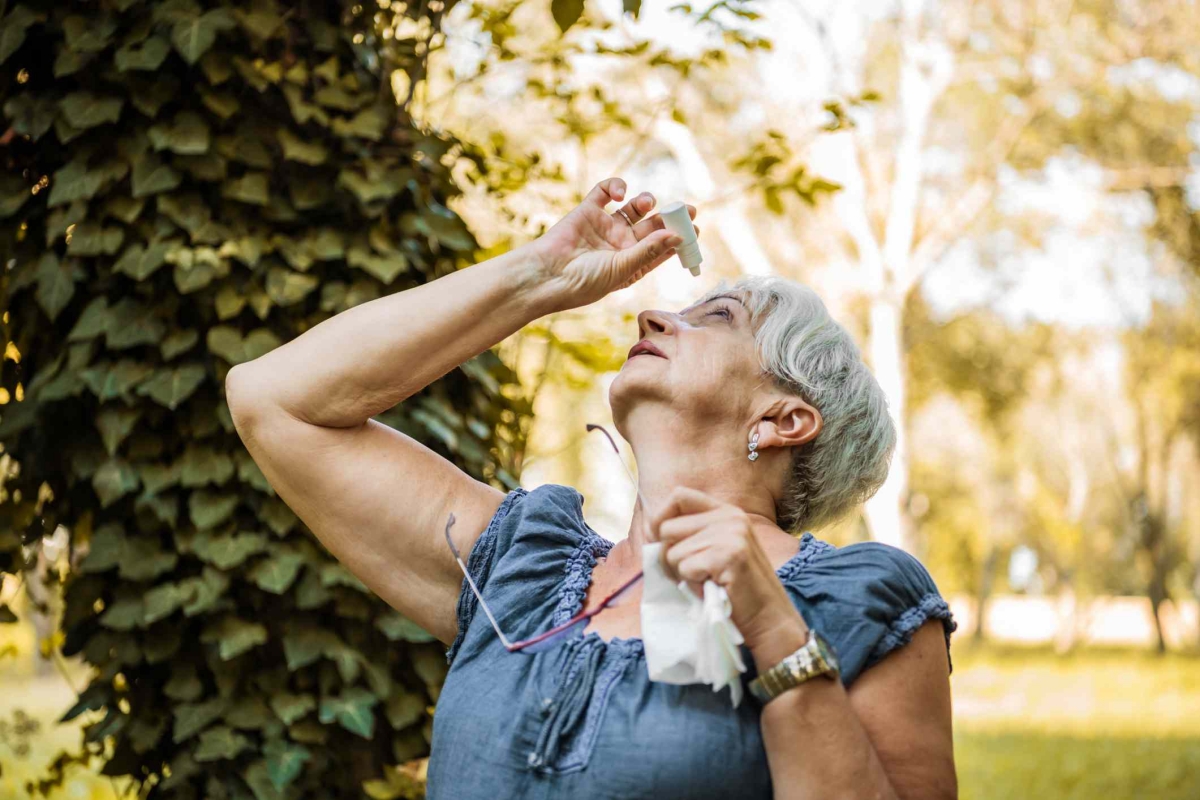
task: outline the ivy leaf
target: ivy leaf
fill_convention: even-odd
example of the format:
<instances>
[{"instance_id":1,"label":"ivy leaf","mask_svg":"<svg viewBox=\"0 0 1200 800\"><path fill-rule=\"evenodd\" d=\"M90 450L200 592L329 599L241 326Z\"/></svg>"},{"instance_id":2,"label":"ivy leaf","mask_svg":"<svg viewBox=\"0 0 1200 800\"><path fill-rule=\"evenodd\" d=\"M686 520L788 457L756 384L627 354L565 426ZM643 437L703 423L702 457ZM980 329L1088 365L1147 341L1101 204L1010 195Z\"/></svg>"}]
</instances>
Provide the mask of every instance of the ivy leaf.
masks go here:
<instances>
[{"instance_id":1,"label":"ivy leaf","mask_svg":"<svg viewBox=\"0 0 1200 800\"><path fill-rule=\"evenodd\" d=\"M9 174L0 174L0 218L6 218L16 213L32 196L30 188L20 176Z\"/></svg>"},{"instance_id":2,"label":"ivy leaf","mask_svg":"<svg viewBox=\"0 0 1200 800\"><path fill-rule=\"evenodd\" d=\"M231 29L236 24L228 12L223 9L213 9L202 15L190 18L178 19L171 30L172 42L179 53L190 65L194 65L215 43L218 32Z\"/></svg>"},{"instance_id":3,"label":"ivy leaf","mask_svg":"<svg viewBox=\"0 0 1200 800\"><path fill-rule=\"evenodd\" d=\"M108 14L95 14L67 16L61 23L66 45L72 51L83 53L96 53L106 48L117 29L116 21Z\"/></svg>"},{"instance_id":4,"label":"ivy leaf","mask_svg":"<svg viewBox=\"0 0 1200 800\"><path fill-rule=\"evenodd\" d=\"M240 178L229 180L222 184L222 196L237 201L260 206L266 206L269 201L269 185L267 173L261 172L248 172Z\"/></svg>"},{"instance_id":5,"label":"ivy leaf","mask_svg":"<svg viewBox=\"0 0 1200 800\"><path fill-rule=\"evenodd\" d=\"M58 111L56 99L48 96L37 96L27 93L12 98L5 103L3 109L10 122L15 133L24 136L28 136L35 141L48 131L52 126Z\"/></svg>"},{"instance_id":6,"label":"ivy leaf","mask_svg":"<svg viewBox=\"0 0 1200 800\"><path fill-rule=\"evenodd\" d=\"M179 743L194 736L223 715L228 706L228 701L221 697L215 697L203 703L178 705L172 712L175 719L173 733L173 742Z\"/></svg>"},{"instance_id":7,"label":"ivy leaf","mask_svg":"<svg viewBox=\"0 0 1200 800\"><path fill-rule=\"evenodd\" d=\"M116 363L101 362L85 370L81 374L83 381L101 401L117 398L128 399L128 392L142 383L152 372L152 368L145 364L128 359L122 359Z\"/></svg>"},{"instance_id":8,"label":"ivy leaf","mask_svg":"<svg viewBox=\"0 0 1200 800\"><path fill-rule=\"evenodd\" d=\"M75 291L75 283L86 278L86 273L76 259L64 259L60 261L53 251L46 251L39 261L36 273L38 278L36 297L39 304L49 317L54 320L71 299Z\"/></svg>"},{"instance_id":9,"label":"ivy leaf","mask_svg":"<svg viewBox=\"0 0 1200 800\"><path fill-rule=\"evenodd\" d=\"M164 38L157 36L152 36L139 44L128 44L118 49L115 54L115 63L119 72L134 71L153 71L158 69L166 58L170 51L170 43Z\"/></svg>"},{"instance_id":10,"label":"ivy leaf","mask_svg":"<svg viewBox=\"0 0 1200 800\"><path fill-rule=\"evenodd\" d=\"M141 304L127 296L111 309L111 318L120 323L110 325L106 331L106 342L109 350L118 350L144 344L155 345L162 340L165 330L165 324L157 315L154 307Z\"/></svg>"},{"instance_id":11,"label":"ivy leaf","mask_svg":"<svg viewBox=\"0 0 1200 800\"><path fill-rule=\"evenodd\" d=\"M218 643L219 656L224 662L234 658L267 641L268 637L267 629L262 625L228 616L222 618L218 623L206 627L199 638L202 643Z\"/></svg>"},{"instance_id":12,"label":"ivy leaf","mask_svg":"<svg viewBox=\"0 0 1200 800\"><path fill-rule=\"evenodd\" d=\"M25 38L27 29L41 18L23 5L16 5L9 14L0 20L0 64L4 63L21 45Z\"/></svg>"},{"instance_id":13,"label":"ivy leaf","mask_svg":"<svg viewBox=\"0 0 1200 800\"><path fill-rule=\"evenodd\" d=\"M120 567L119 574L122 578L135 581L150 580L173 569L178 561L178 555L174 552L162 550L156 538L148 535L141 535L126 540L125 549Z\"/></svg>"},{"instance_id":14,"label":"ivy leaf","mask_svg":"<svg viewBox=\"0 0 1200 800\"><path fill-rule=\"evenodd\" d=\"M390 641L427 642L434 641L435 637L407 618L395 611L389 611L375 619L375 625Z\"/></svg>"},{"instance_id":15,"label":"ivy leaf","mask_svg":"<svg viewBox=\"0 0 1200 800\"><path fill-rule=\"evenodd\" d=\"M67 250L68 254L78 256L86 256L111 255L119 249L124 237L124 230L119 227L104 227L96 222L80 222L70 236Z\"/></svg>"},{"instance_id":16,"label":"ivy leaf","mask_svg":"<svg viewBox=\"0 0 1200 800\"><path fill-rule=\"evenodd\" d=\"M138 198L175 189L179 184L181 180L180 174L150 153L143 153L135 158L132 165L132 197Z\"/></svg>"},{"instance_id":17,"label":"ivy leaf","mask_svg":"<svg viewBox=\"0 0 1200 800\"><path fill-rule=\"evenodd\" d=\"M157 151L168 149L172 152L184 155L198 155L206 153L210 146L210 128L202 117L194 111L183 111L177 114L170 125L160 123L150 127L147 132L152 147Z\"/></svg>"},{"instance_id":18,"label":"ivy leaf","mask_svg":"<svg viewBox=\"0 0 1200 800\"><path fill-rule=\"evenodd\" d=\"M189 444L181 458L176 462L181 485L187 487L196 487L211 483L216 484L223 484L234 474L234 461L228 454L218 452L212 448Z\"/></svg>"},{"instance_id":19,"label":"ivy leaf","mask_svg":"<svg viewBox=\"0 0 1200 800\"><path fill-rule=\"evenodd\" d=\"M229 580L224 573L206 566L201 576L187 579L181 583L181 587L190 594L190 598L184 604L183 608L185 616L192 617L218 608L222 604L220 599L229 586Z\"/></svg>"},{"instance_id":20,"label":"ivy leaf","mask_svg":"<svg viewBox=\"0 0 1200 800\"><path fill-rule=\"evenodd\" d=\"M561 32L564 33L581 18L584 8L584 0L551 0L551 11L555 21Z\"/></svg>"},{"instance_id":21,"label":"ivy leaf","mask_svg":"<svg viewBox=\"0 0 1200 800\"><path fill-rule=\"evenodd\" d=\"M185 364L155 372L154 377L139 385L137 394L150 397L169 409L174 410L183 402L190 397L206 377L205 368L199 364Z\"/></svg>"},{"instance_id":22,"label":"ivy leaf","mask_svg":"<svg viewBox=\"0 0 1200 800\"><path fill-rule=\"evenodd\" d=\"M395 730L401 730L416 722L424 714L426 707L426 701L418 694L398 690L389 696L385 704L385 713L391 727Z\"/></svg>"},{"instance_id":23,"label":"ivy leaf","mask_svg":"<svg viewBox=\"0 0 1200 800\"><path fill-rule=\"evenodd\" d=\"M250 747L250 740L244 735L234 731L226 726L217 726L203 732L200 736L200 741L193 755L197 762L224 760L232 760L239 754Z\"/></svg>"},{"instance_id":24,"label":"ivy leaf","mask_svg":"<svg viewBox=\"0 0 1200 800\"><path fill-rule=\"evenodd\" d=\"M319 142L308 142L301 139L286 128L280 128L277 132L277 137L282 147L285 160L290 160L314 166L324 164L328 157L328 150Z\"/></svg>"},{"instance_id":25,"label":"ivy leaf","mask_svg":"<svg viewBox=\"0 0 1200 800\"><path fill-rule=\"evenodd\" d=\"M127 438L142 415L141 409L109 404L102 407L97 414L95 420L96 427L100 432L106 451L110 456L114 456L121 442Z\"/></svg>"},{"instance_id":26,"label":"ivy leaf","mask_svg":"<svg viewBox=\"0 0 1200 800\"><path fill-rule=\"evenodd\" d=\"M326 697L321 700L319 712L319 720L326 725L335 721L347 730L366 739L372 739L375 720L372 709L378 702L378 698L370 692L360 687L350 687L337 697Z\"/></svg>"},{"instance_id":27,"label":"ivy leaf","mask_svg":"<svg viewBox=\"0 0 1200 800\"><path fill-rule=\"evenodd\" d=\"M114 503L126 494L136 489L139 484L138 474L122 459L110 458L96 470L92 478L92 485L101 503L101 508L106 508Z\"/></svg>"},{"instance_id":28,"label":"ivy leaf","mask_svg":"<svg viewBox=\"0 0 1200 800\"><path fill-rule=\"evenodd\" d=\"M106 609L99 619L101 625L116 630L126 631L131 630L141 625L145 615L142 597L133 597L116 601Z\"/></svg>"},{"instance_id":29,"label":"ivy leaf","mask_svg":"<svg viewBox=\"0 0 1200 800\"><path fill-rule=\"evenodd\" d=\"M273 332L266 328L259 328L252 331L243 338L239 330L230 326L220 325L209 329L206 339L209 350L233 365L252 360L278 347L282 342Z\"/></svg>"},{"instance_id":30,"label":"ivy leaf","mask_svg":"<svg viewBox=\"0 0 1200 800\"><path fill-rule=\"evenodd\" d=\"M269 706L284 724L289 725L303 717L316 708L316 700L309 694L294 694L282 692L270 697Z\"/></svg>"},{"instance_id":31,"label":"ivy leaf","mask_svg":"<svg viewBox=\"0 0 1200 800\"><path fill-rule=\"evenodd\" d=\"M279 739L272 739L265 745L264 752L267 762L268 774L272 783L277 790L281 792L298 777L304 765L311 757L310 752L302 745L292 743Z\"/></svg>"},{"instance_id":32,"label":"ivy leaf","mask_svg":"<svg viewBox=\"0 0 1200 800\"><path fill-rule=\"evenodd\" d=\"M143 624L149 625L171 615L182 606L186 598L186 593L181 587L174 584L164 584L148 591L144 596L144 609Z\"/></svg>"},{"instance_id":33,"label":"ivy leaf","mask_svg":"<svg viewBox=\"0 0 1200 800\"><path fill-rule=\"evenodd\" d=\"M59 106L64 115L66 122L76 129L83 130L103 124L115 122L119 119L124 100L119 97L110 97L98 96L86 91L78 91L69 94L59 101Z\"/></svg>"},{"instance_id":34,"label":"ivy leaf","mask_svg":"<svg viewBox=\"0 0 1200 800\"><path fill-rule=\"evenodd\" d=\"M205 530L213 527L223 522L231 516L238 502L237 494L219 495L201 490L197 490L191 493L188 500L189 514L191 519L198 529Z\"/></svg>"},{"instance_id":35,"label":"ivy leaf","mask_svg":"<svg viewBox=\"0 0 1200 800\"><path fill-rule=\"evenodd\" d=\"M171 360L176 356L191 349L199 339L199 335L197 331L190 329L171 333L160 344L160 351L165 360Z\"/></svg>"},{"instance_id":36,"label":"ivy leaf","mask_svg":"<svg viewBox=\"0 0 1200 800\"><path fill-rule=\"evenodd\" d=\"M319 280L316 276L306 275L281 267L273 266L268 272L265 288L268 295L277 307L285 307L301 301L319 285Z\"/></svg>"},{"instance_id":37,"label":"ivy leaf","mask_svg":"<svg viewBox=\"0 0 1200 800\"><path fill-rule=\"evenodd\" d=\"M80 571L85 574L103 572L118 565L124 549L125 535L120 525L113 523L109 523L96 530L91 537L87 554L80 563Z\"/></svg>"},{"instance_id":38,"label":"ivy leaf","mask_svg":"<svg viewBox=\"0 0 1200 800\"><path fill-rule=\"evenodd\" d=\"M294 552L284 550L278 552L256 564L248 573L248 578L265 591L279 595L283 594L292 585L305 561L304 557Z\"/></svg>"}]
</instances>

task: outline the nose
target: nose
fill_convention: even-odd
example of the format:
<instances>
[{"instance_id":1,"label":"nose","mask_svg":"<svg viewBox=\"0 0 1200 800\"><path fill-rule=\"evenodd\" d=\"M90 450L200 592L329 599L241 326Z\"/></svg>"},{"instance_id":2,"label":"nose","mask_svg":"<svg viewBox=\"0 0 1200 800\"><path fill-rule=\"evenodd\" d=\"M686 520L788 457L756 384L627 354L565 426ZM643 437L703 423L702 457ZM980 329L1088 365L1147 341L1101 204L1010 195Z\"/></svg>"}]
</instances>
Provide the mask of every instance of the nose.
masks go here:
<instances>
[{"instance_id":1,"label":"nose","mask_svg":"<svg viewBox=\"0 0 1200 800\"><path fill-rule=\"evenodd\" d=\"M644 338L651 333L661 333L669 335L674 334L676 329L675 323L672 319L673 315L669 312L651 309L647 309L638 314L639 339Z\"/></svg>"}]
</instances>

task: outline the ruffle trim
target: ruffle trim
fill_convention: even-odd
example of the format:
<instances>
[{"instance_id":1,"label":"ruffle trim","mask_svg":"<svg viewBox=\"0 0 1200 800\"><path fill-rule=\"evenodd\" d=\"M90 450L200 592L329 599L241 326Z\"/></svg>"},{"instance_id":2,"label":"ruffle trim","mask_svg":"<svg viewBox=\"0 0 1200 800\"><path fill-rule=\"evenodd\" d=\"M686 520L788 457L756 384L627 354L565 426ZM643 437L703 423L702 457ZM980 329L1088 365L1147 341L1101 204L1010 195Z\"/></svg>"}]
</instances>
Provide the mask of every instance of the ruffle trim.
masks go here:
<instances>
[{"instance_id":1,"label":"ruffle trim","mask_svg":"<svg viewBox=\"0 0 1200 800\"><path fill-rule=\"evenodd\" d=\"M584 536L574 550L565 565L565 577L559 588L559 599L553 615L553 625L563 624L581 609L590 583L593 570L599 558L607 556L614 543L595 533L589 528L585 528Z\"/></svg>"},{"instance_id":2,"label":"ruffle trim","mask_svg":"<svg viewBox=\"0 0 1200 800\"><path fill-rule=\"evenodd\" d=\"M886 635L881 639L872 652L870 659L872 665L894 650L909 643L918 629L931 619L942 619L948 658L949 658L951 635L958 627L948 604L940 594L931 593L924 595L918 604L906 610L891 625Z\"/></svg>"},{"instance_id":3,"label":"ruffle trim","mask_svg":"<svg viewBox=\"0 0 1200 800\"><path fill-rule=\"evenodd\" d=\"M815 538L811 532L805 532L800 538L801 543L799 552L781 566L777 571L779 578L785 582L794 579L801 572L809 566L814 559L826 553L836 549L832 544Z\"/></svg>"}]
</instances>

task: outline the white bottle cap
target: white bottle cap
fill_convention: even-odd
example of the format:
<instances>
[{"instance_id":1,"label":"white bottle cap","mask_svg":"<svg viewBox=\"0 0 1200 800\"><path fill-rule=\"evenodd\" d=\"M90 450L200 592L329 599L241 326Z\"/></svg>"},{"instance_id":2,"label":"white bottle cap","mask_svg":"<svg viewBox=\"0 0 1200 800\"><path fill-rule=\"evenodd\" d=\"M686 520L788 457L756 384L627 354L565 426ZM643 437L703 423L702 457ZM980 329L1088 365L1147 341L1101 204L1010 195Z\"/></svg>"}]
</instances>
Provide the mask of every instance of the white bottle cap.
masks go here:
<instances>
[{"instance_id":1,"label":"white bottle cap","mask_svg":"<svg viewBox=\"0 0 1200 800\"><path fill-rule=\"evenodd\" d=\"M694 276L698 276L700 272L700 265L703 260L698 241L686 204L680 201L675 201L663 207L659 213L663 220L665 227L684 240L675 248L681 263Z\"/></svg>"}]
</instances>

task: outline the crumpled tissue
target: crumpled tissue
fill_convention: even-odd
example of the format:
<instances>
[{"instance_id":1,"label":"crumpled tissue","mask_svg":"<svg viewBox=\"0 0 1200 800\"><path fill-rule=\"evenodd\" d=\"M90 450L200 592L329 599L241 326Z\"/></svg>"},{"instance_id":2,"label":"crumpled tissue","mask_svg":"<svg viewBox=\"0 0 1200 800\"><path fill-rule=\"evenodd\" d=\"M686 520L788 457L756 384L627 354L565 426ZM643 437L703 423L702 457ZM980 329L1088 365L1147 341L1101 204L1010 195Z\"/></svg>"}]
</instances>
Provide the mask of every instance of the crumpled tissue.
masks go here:
<instances>
[{"instance_id":1,"label":"crumpled tissue","mask_svg":"<svg viewBox=\"0 0 1200 800\"><path fill-rule=\"evenodd\" d=\"M703 599L697 597L685 581L675 582L665 574L660 558L662 542L643 544L643 593L641 603L642 640L650 679L673 684L709 683L715 692L729 685L733 707L738 707L742 696L741 674L746 668L739 650L744 638L731 620L732 609L726 590L711 580L705 582Z\"/></svg>"}]
</instances>

